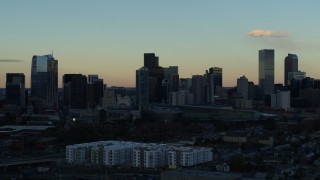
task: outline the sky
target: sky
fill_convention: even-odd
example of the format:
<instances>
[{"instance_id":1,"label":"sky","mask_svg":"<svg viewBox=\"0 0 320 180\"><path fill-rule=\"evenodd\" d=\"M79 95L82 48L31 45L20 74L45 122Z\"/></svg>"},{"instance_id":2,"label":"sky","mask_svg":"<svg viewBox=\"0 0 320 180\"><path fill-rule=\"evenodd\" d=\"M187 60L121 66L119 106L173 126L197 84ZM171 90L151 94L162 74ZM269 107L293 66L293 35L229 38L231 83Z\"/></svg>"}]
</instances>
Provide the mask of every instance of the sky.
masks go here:
<instances>
[{"instance_id":1,"label":"sky","mask_svg":"<svg viewBox=\"0 0 320 180\"><path fill-rule=\"evenodd\" d=\"M319 0L270 0L266 1L248 0L243 1L231 0L135 0L30 0L26 1L12 0L3 0L0 4L0 87L5 87L5 81L6 73L13 72L24 73L26 77L26 87L30 87L31 60L33 55L39 55L52 54L59 62L59 86L61 87L62 75L71 73L92 74L98 74L108 86L118 86L135 87L135 70L143 66L143 53L155 53L159 58L160 65L164 67L173 66L179 66L180 77L189 78L193 75L202 74L211 67L223 67L223 86L235 86L237 78L244 75L251 81L258 84L258 49L275 49L275 82L283 83L284 59L288 53L297 54L299 59L299 70L306 72L307 76L320 79L320 74L317 69L320 65L320 47Z\"/></svg>"}]
</instances>

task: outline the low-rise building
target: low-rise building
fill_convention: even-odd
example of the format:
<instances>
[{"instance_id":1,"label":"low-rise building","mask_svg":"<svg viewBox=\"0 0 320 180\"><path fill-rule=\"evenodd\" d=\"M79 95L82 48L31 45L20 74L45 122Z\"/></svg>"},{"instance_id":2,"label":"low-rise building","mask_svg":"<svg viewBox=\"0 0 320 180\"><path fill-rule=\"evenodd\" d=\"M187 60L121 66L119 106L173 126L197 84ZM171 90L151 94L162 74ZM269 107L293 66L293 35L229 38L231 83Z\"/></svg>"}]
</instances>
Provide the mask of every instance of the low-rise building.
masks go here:
<instances>
[{"instance_id":1,"label":"low-rise building","mask_svg":"<svg viewBox=\"0 0 320 180\"><path fill-rule=\"evenodd\" d=\"M164 180L180 179L187 180L232 180L236 180L241 179L242 175L241 174L229 173L216 172L208 171L197 170L187 169L176 169L178 170L165 171L161 173L161 179Z\"/></svg>"},{"instance_id":2,"label":"low-rise building","mask_svg":"<svg viewBox=\"0 0 320 180\"><path fill-rule=\"evenodd\" d=\"M168 145L164 144L127 142L121 141L101 141L97 142L71 145L66 146L66 162L70 164L96 165L129 167L148 168L154 168L174 166L176 167L183 166L191 166L211 161L213 160L213 153L211 148L185 147Z\"/></svg>"}]
</instances>

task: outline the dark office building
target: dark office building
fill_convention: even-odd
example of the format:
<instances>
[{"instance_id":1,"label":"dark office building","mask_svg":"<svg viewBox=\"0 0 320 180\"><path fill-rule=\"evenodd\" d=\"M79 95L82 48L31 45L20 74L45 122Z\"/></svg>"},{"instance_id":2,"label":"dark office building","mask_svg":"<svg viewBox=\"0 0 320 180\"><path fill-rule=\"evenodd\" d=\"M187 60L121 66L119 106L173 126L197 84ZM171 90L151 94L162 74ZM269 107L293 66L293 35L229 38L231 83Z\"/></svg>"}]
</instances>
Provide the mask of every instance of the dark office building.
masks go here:
<instances>
[{"instance_id":1,"label":"dark office building","mask_svg":"<svg viewBox=\"0 0 320 180\"><path fill-rule=\"evenodd\" d=\"M274 50L272 49L262 49L264 50L259 50L259 87L263 90L264 94L272 94L274 90Z\"/></svg>"},{"instance_id":2,"label":"dark office building","mask_svg":"<svg viewBox=\"0 0 320 180\"><path fill-rule=\"evenodd\" d=\"M191 91L192 89L191 90L192 83L192 79L190 78L181 78L180 81L179 90L184 91Z\"/></svg>"},{"instance_id":3,"label":"dark office building","mask_svg":"<svg viewBox=\"0 0 320 180\"><path fill-rule=\"evenodd\" d=\"M98 78L98 75L88 75L88 84L87 88L88 92L88 107L91 108L95 108L98 106L102 106L102 101L104 88L103 79Z\"/></svg>"},{"instance_id":4,"label":"dark office building","mask_svg":"<svg viewBox=\"0 0 320 180\"><path fill-rule=\"evenodd\" d=\"M303 89L307 89L315 87L314 86L314 79L309 77L305 77L302 81L301 89L302 88Z\"/></svg>"},{"instance_id":5,"label":"dark office building","mask_svg":"<svg viewBox=\"0 0 320 180\"><path fill-rule=\"evenodd\" d=\"M314 82L314 86L313 84L314 89L320 89L320 80L319 79L315 79Z\"/></svg>"},{"instance_id":6,"label":"dark office building","mask_svg":"<svg viewBox=\"0 0 320 180\"><path fill-rule=\"evenodd\" d=\"M149 103L149 69L143 67L137 70L136 71L136 107L140 109L143 107L148 105Z\"/></svg>"},{"instance_id":7,"label":"dark office building","mask_svg":"<svg viewBox=\"0 0 320 180\"><path fill-rule=\"evenodd\" d=\"M43 56L33 56L32 60L31 77L31 96L42 100L44 105L51 108L57 108L58 98L57 92L58 88L58 60L55 60L53 56L51 55L45 55Z\"/></svg>"},{"instance_id":8,"label":"dark office building","mask_svg":"<svg viewBox=\"0 0 320 180\"><path fill-rule=\"evenodd\" d=\"M262 87L261 89L259 85L254 85L254 101L264 101L265 100L264 97L264 93Z\"/></svg>"},{"instance_id":9,"label":"dark office building","mask_svg":"<svg viewBox=\"0 0 320 180\"><path fill-rule=\"evenodd\" d=\"M204 95L205 103L208 104L214 104L215 87L216 83L215 85L214 80L215 77L212 70L214 68L210 68L209 71L207 70L205 75L204 76Z\"/></svg>"},{"instance_id":10,"label":"dark office building","mask_svg":"<svg viewBox=\"0 0 320 180\"><path fill-rule=\"evenodd\" d=\"M148 86L148 91L149 103L162 103L166 101L166 86L165 82L163 87L164 73L164 68L162 68L159 64L159 58L153 53L145 53L144 56L144 68L146 68L150 71L148 72L149 76L148 81L149 88Z\"/></svg>"},{"instance_id":11,"label":"dark office building","mask_svg":"<svg viewBox=\"0 0 320 180\"><path fill-rule=\"evenodd\" d=\"M165 90L164 93L165 98L165 102L169 102L169 95L171 92L175 92L179 91L179 81L178 66L171 66L163 68L164 72L164 78L162 82L162 86L163 86Z\"/></svg>"},{"instance_id":12,"label":"dark office building","mask_svg":"<svg viewBox=\"0 0 320 180\"><path fill-rule=\"evenodd\" d=\"M6 103L8 104L12 104L18 106L24 107L25 105L25 75L22 73L7 73L6 76Z\"/></svg>"},{"instance_id":13,"label":"dark office building","mask_svg":"<svg viewBox=\"0 0 320 180\"><path fill-rule=\"evenodd\" d=\"M255 92L254 93L255 86L253 82L251 81L249 81L248 84L248 100L254 100L254 96Z\"/></svg>"},{"instance_id":14,"label":"dark office building","mask_svg":"<svg viewBox=\"0 0 320 180\"><path fill-rule=\"evenodd\" d=\"M162 103L164 100L165 102L165 87L161 85L164 78L164 69L161 67L156 67L154 68L148 68L149 70L149 102L152 103Z\"/></svg>"},{"instance_id":15,"label":"dark office building","mask_svg":"<svg viewBox=\"0 0 320 180\"><path fill-rule=\"evenodd\" d=\"M223 87L222 82L222 68L218 67L214 67L209 69L209 74L213 74L214 82L214 94L217 95L216 91L217 87Z\"/></svg>"},{"instance_id":16,"label":"dark office building","mask_svg":"<svg viewBox=\"0 0 320 180\"><path fill-rule=\"evenodd\" d=\"M193 75L192 78L192 85L193 99L193 103L196 104L204 104L205 102L205 80L203 76L201 75Z\"/></svg>"},{"instance_id":17,"label":"dark office building","mask_svg":"<svg viewBox=\"0 0 320 180\"><path fill-rule=\"evenodd\" d=\"M72 109L86 109L87 107L87 78L85 75L79 74L65 74L63 77L63 81L64 105Z\"/></svg>"},{"instance_id":18,"label":"dark office building","mask_svg":"<svg viewBox=\"0 0 320 180\"><path fill-rule=\"evenodd\" d=\"M284 67L284 85L287 86L288 86L288 81L291 79L288 79L288 73L291 72L298 72L298 59L297 55L293 54L287 54L289 55L285 58Z\"/></svg>"},{"instance_id":19,"label":"dark office building","mask_svg":"<svg viewBox=\"0 0 320 180\"><path fill-rule=\"evenodd\" d=\"M302 80L297 80L293 79L289 81L290 83L290 94L291 98L298 98L300 96L300 92L303 86L303 80L301 81Z\"/></svg>"},{"instance_id":20,"label":"dark office building","mask_svg":"<svg viewBox=\"0 0 320 180\"><path fill-rule=\"evenodd\" d=\"M159 67L159 57L155 56L155 54L153 53L145 53L144 56L144 67L149 68L154 68Z\"/></svg>"}]
</instances>

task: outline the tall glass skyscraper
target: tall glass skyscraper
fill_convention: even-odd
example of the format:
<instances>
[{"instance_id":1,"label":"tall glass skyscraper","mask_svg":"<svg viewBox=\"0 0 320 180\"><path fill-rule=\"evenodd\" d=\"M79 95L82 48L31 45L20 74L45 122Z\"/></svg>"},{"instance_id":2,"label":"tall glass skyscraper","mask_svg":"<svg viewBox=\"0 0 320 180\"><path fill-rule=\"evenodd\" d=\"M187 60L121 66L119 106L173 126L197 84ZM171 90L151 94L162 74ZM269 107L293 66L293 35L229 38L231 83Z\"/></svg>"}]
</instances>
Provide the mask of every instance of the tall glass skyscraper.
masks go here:
<instances>
[{"instance_id":1,"label":"tall glass skyscraper","mask_svg":"<svg viewBox=\"0 0 320 180\"><path fill-rule=\"evenodd\" d=\"M212 67L214 68L209 68L209 73L212 74L213 74L214 82L214 94L217 95L216 90L217 87L222 87L222 68L218 67Z\"/></svg>"},{"instance_id":2,"label":"tall glass skyscraper","mask_svg":"<svg viewBox=\"0 0 320 180\"><path fill-rule=\"evenodd\" d=\"M288 79L288 76L289 72L298 72L298 56L294 54L287 54L289 55L285 58L284 73L284 82L285 86L287 86L289 81L292 79Z\"/></svg>"},{"instance_id":3,"label":"tall glass skyscraper","mask_svg":"<svg viewBox=\"0 0 320 180\"><path fill-rule=\"evenodd\" d=\"M262 49L264 50L259 50L259 84L260 88L264 91L264 94L270 94L273 92L274 88L274 50L272 49Z\"/></svg>"},{"instance_id":4,"label":"tall glass skyscraper","mask_svg":"<svg viewBox=\"0 0 320 180\"><path fill-rule=\"evenodd\" d=\"M57 107L58 98L57 94L58 84L58 60L55 60L53 56L51 55L45 55L41 56L33 56L32 60L31 75L31 96L34 97L44 100L45 105L49 107L53 108Z\"/></svg>"}]
</instances>

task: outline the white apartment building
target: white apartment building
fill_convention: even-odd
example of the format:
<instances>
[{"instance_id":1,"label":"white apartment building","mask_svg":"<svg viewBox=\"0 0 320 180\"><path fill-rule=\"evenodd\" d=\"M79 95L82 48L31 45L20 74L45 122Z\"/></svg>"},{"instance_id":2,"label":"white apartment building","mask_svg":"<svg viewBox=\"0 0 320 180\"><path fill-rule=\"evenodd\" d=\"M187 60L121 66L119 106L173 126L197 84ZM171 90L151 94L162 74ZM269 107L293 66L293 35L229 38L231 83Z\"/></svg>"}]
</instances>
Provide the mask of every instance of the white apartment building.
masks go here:
<instances>
[{"instance_id":1,"label":"white apartment building","mask_svg":"<svg viewBox=\"0 0 320 180\"><path fill-rule=\"evenodd\" d=\"M70 145L66 147L66 162L70 164L98 165L111 166L123 166L127 167L150 168L154 168L170 166L191 166L207 162L212 161L213 157L212 148L181 147L163 144L127 142L121 141L100 141L98 142L86 143L82 144Z\"/></svg>"},{"instance_id":2,"label":"white apartment building","mask_svg":"<svg viewBox=\"0 0 320 180\"><path fill-rule=\"evenodd\" d=\"M98 142L93 142L95 143L87 143L72 145L66 146L66 161L67 163L80 164L86 164L91 163L91 148L95 147L96 146Z\"/></svg>"},{"instance_id":3,"label":"white apartment building","mask_svg":"<svg viewBox=\"0 0 320 180\"><path fill-rule=\"evenodd\" d=\"M204 163L212 160L213 159L213 155L211 149L209 148L185 148L179 150L180 152L180 166L192 166L198 164Z\"/></svg>"},{"instance_id":4,"label":"white apartment building","mask_svg":"<svg viewBox=\"0 0 320 180\"><path fill-rule=\"evenodd\" d=\"M167 160L168 166L175 166L179 165L177 163L177 151L173 150L169 150L167 153Z\"/></svg>"},{"instance_id":5,"label":"white apartment building","mask_svg":"<svg viewBox=\"0 0 320 180\"><path fill-rule=\"evenodd\" d=\"M124 142L120 142L122 143L106 144L103 147L102 153L103 161L103 165L110 166L120 165L127 166L131 166L132 156L132 151L137 145L136 143Z\"/></svg>"}]
</instances>

